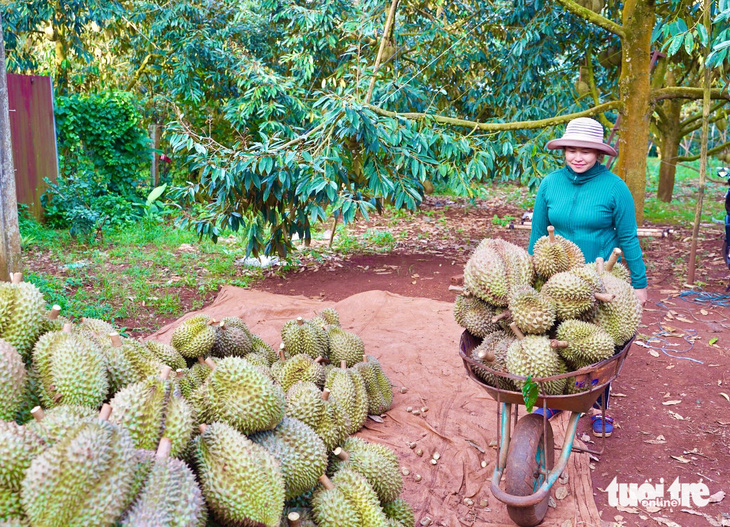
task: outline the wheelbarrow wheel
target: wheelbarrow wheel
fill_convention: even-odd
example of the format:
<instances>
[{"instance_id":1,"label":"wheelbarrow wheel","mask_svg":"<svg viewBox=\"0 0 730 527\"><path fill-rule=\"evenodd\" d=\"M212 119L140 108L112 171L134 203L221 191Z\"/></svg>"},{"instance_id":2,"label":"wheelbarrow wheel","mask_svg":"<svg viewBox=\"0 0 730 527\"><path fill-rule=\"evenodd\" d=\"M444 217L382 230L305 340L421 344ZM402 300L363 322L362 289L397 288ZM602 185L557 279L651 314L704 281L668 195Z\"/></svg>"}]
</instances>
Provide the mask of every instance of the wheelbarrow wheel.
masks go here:
<instances>
[{"instance_id":1,"label":"wheelbarrow wheel","mask_svg":"<svg viewBox=\"0 0 730 527\"><path fill-rule=\"evenodd\" d=\"M553 468L554 462L554 445L552 428L549 422L543 428L543 416L536 414L528 414L518 421L514 430L510 444L505 470L505 488L508 493L518 496L526 496L535 493L545 480L547 472ZM544 518L547 512L549 495L535 505L523 507L507 506L508 512L511 519L518 525L522 527L531 527L539 524Z\"/></svg>"}]
</instances>

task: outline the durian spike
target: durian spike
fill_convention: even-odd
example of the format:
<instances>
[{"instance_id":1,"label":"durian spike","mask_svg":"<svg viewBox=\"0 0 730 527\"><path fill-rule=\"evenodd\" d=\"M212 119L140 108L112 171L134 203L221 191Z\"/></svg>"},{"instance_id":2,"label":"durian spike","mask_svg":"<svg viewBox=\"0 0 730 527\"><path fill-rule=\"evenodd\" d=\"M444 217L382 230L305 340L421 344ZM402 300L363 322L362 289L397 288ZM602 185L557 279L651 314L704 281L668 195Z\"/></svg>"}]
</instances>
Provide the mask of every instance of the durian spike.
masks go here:
<instances>
[{"instance_id":1,"label":"durian spike","mask_svg":"<svg viewBox=\"0 0 730 527\"><path fill-rule=\"evenodd\" d=\"M511 313L509 310L505 309L504 311L499 314L492 317L491 321L492 323L496 323L500 321L511 317Z\"/></svg>"},{"instance_id":2,"label":"durian spike","mask_svg":"<svg viewBox=\"0 0 730 527\"><path fill-rule=\"evenodd\" d=\"M494 362L494 361L496 357L493 351L484 349L483 349L479 351L478 356L481 360L488 362Z\"/></svg>"},{"instance_id":3,"label":"durian spike","mask_svg":"<svg viewBox=\"0 0 730 527\"><path fill-rule=\"evenodd\" d=\"M172 368L166 365L162 365L161 367L160 378L163 380L168 380L172 371Z\"/></svg>"},{"instance_id":4,"label":"durian spike","mask_svg":"<svg viewBox=\"0 0 730 527\"><path fill-rule=\"evenodd\" d=\"M570 346L569 342L567 341L552 339L550 343L551 348L566 348Z\"/></svg>"},{"instance_id":5,"label":"durian spike","mask_svg":"<svg viewBox=\"0 0 730 527\"><path fill-rule=\"evenodd\" d=\"M318 357L314 359L314 362L319 364L320 363L324 360L324 356L323 358L320 354Z\"/></svg>"},{"instance_id":6,"label":"durian spike","mask_svg":"<svg viewBox=\"0 0 730 527\"><path fill-rule=\"evenodd\" d=\"M343 461L347 461L350 457L349 453L344 450L340 447L338 447L334 449L333 454L341 460Z\"/></svg>"},{"instance_id":7,"label":"durian spike","mask_svg":"<svg viewBox=\"0 0 730 527\"><path fill-rule=\"evenodd\" d=\"M73 325L70 323L65 323L62 328L62 331L66 333L71 333L72 331Z\"/></svg>"},{"instance_id":8,"label":"durian spike","mask_svg":"<svg viewBox=\"0 0 730 527\"><path fill-rule=\"evenodd\" d=\"M301 521L299 513L295 512L290 512L287 517L289 526L292 527L301 527Z\"/></svg>"},{"instance_id":9,"label":"durian spike","mask_svg":"<svg viewBox=\"0 0 730 527\"><path fill-rule=\"evenodd\" d=\"M112 408L110 404L106 403L104 403L101 409L98 417L100 420L107 421L109 418L112 412Z\"/></svg>"},{"instance_id":10,"label":"durian spike","mask_svg":"<svg viewBox=\"0 0 730 527\"><path fill-rule=\"evenodd\" d=\"M620 248L614 248L608 260L605 265L605 270L610 273L612 269L617 262L619 257L622 256L622 252Z\"/></svg>"},{"instance_id":11,"label":"durian spike","mask_svg":"<svg viewBox=\"0 0 730 527\"><path fill-rule=\"evenodd\" d=\"M31 414L35 419L36 421L40 422L45 416L45 414L43 410L40 406L36 406L31 410Z\"/></svg>"},{"instance_id":12,"label":"durian spike","mask_svg":"<svg viewBox=\"0 0 730 527\"><path fill-rule=\"evenodd\" d=\"M215 370L217 366L214 360L210 357L209 357L204 360L204 364L210 368L211 370Z\"/></svg>"},{"instance_id":13,"label":"durian spike","mask_svg":"<svg viewBox=\"0 0 730 527\"><path fill-rule=\"evenodd\" d=\"M603 273L605 269L604 260L602 257L598 257L595 262L596 264L596 268L599 273Z\"/></svg>"},{"instance_id":14,"label":"durian spike","mask_svg":"<svg viewBox=\"0 0 730 527\"><path fill-rule=\"evenodd\" d=\"M198 426L198 430L199 430L201 434L204 434L206 430L208 425L206 424L201 424Z\"/></svg>"},{"instance_id":15,"label":"durian spike","mask_svg":"<svg viewBox=\"0 0 730 527\"><path fill-rule=\"evenodd\" d=\"M280 344L279 351L279 356L281 360L286 360L285 348L285 344L283 342Z\"/></svg>"},{"instance_id":16,"label":"durian spike","mask_svg":"<svg viewBox=\"0 0 730 527\"><path fill-rule=\"evenodd\" d=\"M347 365L346 360L341 360L340 364L340 368L343 369L347 369Z\"/></svg>"},{"instance_id":17,"label":"durian spike","mask_svg":"<svg viewBox=\"0 0 730 527\"><path fill-rule=\"evenodd\" d=\"M61 306L57 305L53 305L52 309L51 310L48 315L49 320L56 320L58 317L61 311Z\"/></svg>"},{"instance_id":18,"label":"durian spike","mask_svg":"<svg viewBox=\"0 0 730 527\"><path fill-rule=\"evenodd\" d=\"M516 323L512 322L509 326L515 335L519 340L523 340L526 336L524 334L516 324Z\"/></svg>"},{"instance_id":19,"label":"durian spike","mask_svg":"<svg viewBox=\"0 0 730 527\"><path fill-rule=\"evenodd\" d=\"M12 284L20 284L23 280L23 273L19 272L11 274L11 280Z\"/></svg>"},{"instance_id":20,"label":"durian spike","mask_svg":"<svg viewBox=\"0 0 730 527\"><path fill-rule=\"evenodd\" d=\"M556 241L554 232L555 230L554 226L548 226L547 229L550 243L555 243L555 241Z\"/></svg>"},{"instance_id":21,"label":"durian spike","mask_svg":"<svg viewBox=\"0 0 730 527\"><path fill-rule=\"evenodd\" d=\"M297 324L300 325L300 326L304 324L304 321L302 317L298 317L297 320Z\"/></svg>"},{"instance_id":22,"label":"durian spike","mask_svg":"<svg viewBox=\"0 0 730 527\"><path fill-rule=\"evenodd\" d=\"M318 478L318 480L325 488L326 489L331 490L335 488L334 484L331 481L327 476L323 474L323 475Z\"/></svg>"},{"instance_id":23,"label":"durian spike","mask_svg":"<svg viewBox=\"0 0 730 527\"><path fill-rule=\"evenodd\" d=\"M614 300L615 296L615 295L608 293L595 293L594 296L596 299L602 302L610 302Z\"/></svg>"},{"instance_id":24,"label":"durian spike","mask_svg":"<svg viewBox=\"0 0 730 527\"><path fill-rule=\"evenodd\" d=\"M156 451L155 457L159 459L164 459L169 457L171 449L172 443L171 439L163 436L160 440L158 447Z\"/></svg>"},{"instance_id":25,"label":"durian spike","mask_svg":"<svg viewBox=\"0 0 730 527\"><path fill-rule=\"evenodd\" d=\"M324 401L327 401L329 398L331 392L330 391L328 388L325 388L322 392L322 396L321 396Z\"/></svg>"},{"instance_id":26,"label":"durian spike","mask_svg":"<svg viewBox=\"0 0 730 527\"><path fill-rule=\"evenodd\" d=\"M120 336L118 332L113 332L108 335L111 341L112 346L116 348L121 347L122 347L123 344Z\"/></svg>"}]
</instances>

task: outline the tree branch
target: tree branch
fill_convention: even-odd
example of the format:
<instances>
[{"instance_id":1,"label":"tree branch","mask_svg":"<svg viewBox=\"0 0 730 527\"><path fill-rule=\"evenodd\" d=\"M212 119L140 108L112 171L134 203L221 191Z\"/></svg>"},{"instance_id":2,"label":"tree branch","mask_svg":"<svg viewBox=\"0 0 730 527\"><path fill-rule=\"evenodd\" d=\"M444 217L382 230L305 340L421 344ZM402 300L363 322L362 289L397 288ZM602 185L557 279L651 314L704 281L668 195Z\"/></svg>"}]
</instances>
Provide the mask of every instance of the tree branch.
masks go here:
<instances>
[{"instance_id":1,"label":"tree branch","mask_svg":"<svg viewBox=\"0 0 730 527\"><path fill-rule=\"evenodd\" d=\"M728 141L707 151L708 156L722 151L729 147L730 147L730 141ZM680 162L689 161L694 161L700 158L700 154L689 156L681 156L676 159Z\"/></svg>"},{"instance_id":2,"label":"tree branch","mask_svg":"<svg viewBox=\"0 0 730 527\"><path fill-rule=\"evenodd\" d=\"M377 76L381 61L387 41L390 40L391 34L391 29L394 23L395 15L399 0L392 0L392 2L387 16L384 29L375 63L373 69L373 73L365 100L366 104L370 102L373 92Z\"/></svg>"},{"instance_id":3,"label":"tree branch","mask_svg":"<svg viewBox=\"0 0 730 527\"><path fill-rule=\"evenodd\" d=\"M694 122L702 118L701 112L699 112L689 117L684 121L680 123L680 128L685 129L683 128L688 128L688 131L692 131L698 128L700 126L689 129L688 127ZM714 113L728 102L724 101L720 101L711 107L710 113Z\"/></svg>"},{"instance_id":4,"label":"tree branch","mask_svg":"<svg viewBox=\"0 0 730 527\"><path fill-rule=\"evenodd\" d=\"M652 91L650 95L652 102L668 99L674 99L678 98L687 99L702 99L703 95L703 89L701 88L684 87L680 86L675 86L673 87L668 87ZM730 100L730 92L717 88L711 90L710 95L711 99L726 99Z\"/></svg>"},{"instance_id":5,"label":"tree branch","mask_svg":"<svg viewBox=\"0 0 730 527\"><path fill-rule=\"evenodd\" d=\"M624 39L625 37L625 33L623 27L619 24L588 9L571 0L555 0L567 10L572 13Z\"/></svg>"},{"instance_id":6,"label":"tree branch","mask_svg":"<svg viewBox=\"0 0 730 527\"><path fill-rule=\"evenodd\" d=\"M596 85L592 60L592 55L591 50L587 50L586 55L586 61L587 83L595 106L600 105L599 93ZM602 113L598 115L599 121L609 130L613 128L614 124Z\"/></svg>"},{"instance_id":7,"label":"tree branch","mask_svg":"<svg viewBox=\"0 0 730 527\"><path fill-rule=\"evenodd\" d=\"M379 115L394 118L403 118L411 120L432 120L438 123L442 124L486 131L501 131L544 128L564 123L579 117L588 117L608 111L620 108L622 104L620 101L610 101L584 111L538 120L510 122L504 123L487 123L455 118L439 115L414 112L399 113L386 110L374 105L364 105L369 109Z\"/></svg>"}]
</instances>

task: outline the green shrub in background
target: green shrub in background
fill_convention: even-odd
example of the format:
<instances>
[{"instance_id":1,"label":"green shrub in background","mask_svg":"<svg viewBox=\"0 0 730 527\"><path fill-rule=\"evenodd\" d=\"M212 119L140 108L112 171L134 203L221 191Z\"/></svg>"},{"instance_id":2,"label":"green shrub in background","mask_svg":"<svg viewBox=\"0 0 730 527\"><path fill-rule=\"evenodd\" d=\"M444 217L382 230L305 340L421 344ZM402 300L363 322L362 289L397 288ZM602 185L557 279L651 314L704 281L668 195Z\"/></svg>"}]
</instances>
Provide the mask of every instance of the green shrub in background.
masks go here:
<instances>
[{"instance_id":1,"label":"green shrub in background","mask_svg":"<svg viewBox=\"0 0 730 527\"><path fill-rule=\"evenodd\" d=\"M52 227L70 228L72 235L99 231L106 226L120 226L137 220L142 215L147 187L142 179L148 175L150 144L132 95L121 92L104 92L96 94L56 97L55 112L60 171L59 181L50 185L42 199L46 218Z\"/></svg>"}]
</instances>

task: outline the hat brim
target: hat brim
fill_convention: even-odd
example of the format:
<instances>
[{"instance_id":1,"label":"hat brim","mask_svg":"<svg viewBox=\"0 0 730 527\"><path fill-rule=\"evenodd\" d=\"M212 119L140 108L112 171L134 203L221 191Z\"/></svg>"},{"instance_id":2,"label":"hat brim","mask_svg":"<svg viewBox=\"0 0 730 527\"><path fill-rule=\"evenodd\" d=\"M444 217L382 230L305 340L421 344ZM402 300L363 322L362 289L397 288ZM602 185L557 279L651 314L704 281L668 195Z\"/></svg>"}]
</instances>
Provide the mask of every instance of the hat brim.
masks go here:
<instances>
[{"instance_id":1,"label":"hat brim","mask_svg":"<svg viewBox=\"0 0 730 527\"><path fill-rule=\"evenodd\" d=\"M567 146L597 150L612 157L617 157L617 151L609 145L602 143L559 138L560 139L554 139L548 142L546 146L549 149L563 149Z\"/></svg>"}]
</instances>

